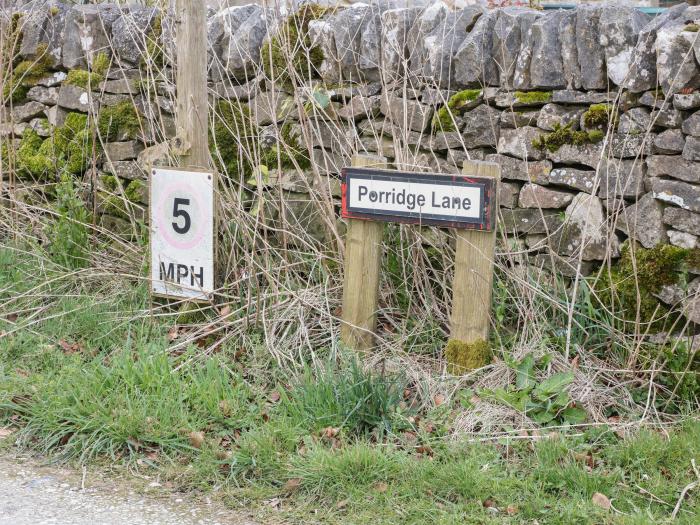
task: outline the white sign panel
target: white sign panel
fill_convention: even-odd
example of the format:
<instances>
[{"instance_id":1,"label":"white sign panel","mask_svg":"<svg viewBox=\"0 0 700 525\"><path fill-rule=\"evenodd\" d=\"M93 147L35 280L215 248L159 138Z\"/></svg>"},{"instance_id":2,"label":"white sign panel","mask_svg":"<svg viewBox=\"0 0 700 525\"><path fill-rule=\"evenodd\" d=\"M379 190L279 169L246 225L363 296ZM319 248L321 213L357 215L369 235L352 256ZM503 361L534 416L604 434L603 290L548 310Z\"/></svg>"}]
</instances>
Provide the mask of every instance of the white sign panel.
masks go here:
<instances>
[{"instance_id":1,"label":"white sign panel","mask_svg":"<svg viewBox=\"0 0 700 525\"><path fill-rule=\"evenodd\" d=\"M209 300L214 289L214 174L206 172L186 171L173 168L154 168L151 173L150 223L151 227L151 277L153 294L200 300Z\"/></svg>"},{"instance_id":2,"label":"white sign panel","mask_svg":"<svg viewBox=\"0 0 700 525\"><path fill-rule=\"evenodd\" d=\"M343 173L342 202L343 217L402 222L452 227L490 230L493 226L492 210L494 197L494 187L492 179L459 175L440 175L359 168L344 168Z\"/></svg>"}]
</instances>

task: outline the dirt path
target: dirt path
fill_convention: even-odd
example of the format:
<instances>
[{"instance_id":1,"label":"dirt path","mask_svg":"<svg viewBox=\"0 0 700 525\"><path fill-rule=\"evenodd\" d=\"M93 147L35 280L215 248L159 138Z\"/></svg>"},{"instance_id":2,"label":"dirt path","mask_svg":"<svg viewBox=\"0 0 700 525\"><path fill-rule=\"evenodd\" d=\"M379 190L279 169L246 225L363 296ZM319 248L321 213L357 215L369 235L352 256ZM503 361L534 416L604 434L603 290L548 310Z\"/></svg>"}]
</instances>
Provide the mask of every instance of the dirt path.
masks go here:
<instances>
[{"instance_id":1,"label":"dirt path","mask_svg":"<svg viewBox=\"0 0 700 525\"><path fill-rule=\"evenodd\" d=\"M35 459L0 452L0 525L217 525L257 525L253 521L207 500L196 500L185 495L165 494L156 482L136 480L132 483L127 481L108 479L101 475L88 472L81 472L58 466L48 466Z\"/></svg>"}]
</instances>

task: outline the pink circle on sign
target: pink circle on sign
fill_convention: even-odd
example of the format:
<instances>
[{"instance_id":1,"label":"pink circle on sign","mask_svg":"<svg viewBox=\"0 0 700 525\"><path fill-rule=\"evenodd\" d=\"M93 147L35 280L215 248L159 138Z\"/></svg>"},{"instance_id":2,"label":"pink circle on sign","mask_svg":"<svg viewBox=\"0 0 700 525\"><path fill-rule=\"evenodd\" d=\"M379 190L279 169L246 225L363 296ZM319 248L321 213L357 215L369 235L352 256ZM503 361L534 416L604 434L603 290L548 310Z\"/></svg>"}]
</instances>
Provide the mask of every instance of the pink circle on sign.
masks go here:
<instances>
[{"instance_id":1,"label":"pink circle on sign","mask_svg":"<svg viewBox=\"0 0 700 525\"><path fill-rule=\"evenodd\" d=\"M200 217L192 217L190 209L201 210L200 203L197 198L197 194L189 184L183 183L179 183L174 185L161 199L157 206L156 222L160 232L164 239L170 244L176 248L181 249L192 249L200 242L205 233L204 228L205 224L205 220L196 220ZM181 219L172 216L172 206L177 195L181 195L189 197L190 201L189 210L186 210L190 216L190 226L195 228L191 235L186 234L182 235L175 232L171 223ZM170 203L171 208L166 208L166 203Z\"/></svg>"}]
</instances>

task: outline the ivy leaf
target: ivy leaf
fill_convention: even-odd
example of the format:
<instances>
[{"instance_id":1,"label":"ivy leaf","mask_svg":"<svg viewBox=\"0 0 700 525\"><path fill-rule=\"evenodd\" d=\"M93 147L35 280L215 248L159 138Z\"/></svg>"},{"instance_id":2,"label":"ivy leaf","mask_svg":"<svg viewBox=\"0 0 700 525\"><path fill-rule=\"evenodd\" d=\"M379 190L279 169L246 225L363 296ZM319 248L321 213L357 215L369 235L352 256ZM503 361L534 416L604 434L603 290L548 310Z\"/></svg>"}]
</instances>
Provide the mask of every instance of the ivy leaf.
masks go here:
<instances>
[{"instance_id":1,"label":"ivy leaf","mask_svg":"<svg viewBox=\"0 0 700 525\"><path fill-rule=\"evenodd\" d=\"M315 103L318 107L322 109L326 109L330 104L331 100L329 94L324 90L315 90L312 95Z\"/></svg>"}]
</instances>

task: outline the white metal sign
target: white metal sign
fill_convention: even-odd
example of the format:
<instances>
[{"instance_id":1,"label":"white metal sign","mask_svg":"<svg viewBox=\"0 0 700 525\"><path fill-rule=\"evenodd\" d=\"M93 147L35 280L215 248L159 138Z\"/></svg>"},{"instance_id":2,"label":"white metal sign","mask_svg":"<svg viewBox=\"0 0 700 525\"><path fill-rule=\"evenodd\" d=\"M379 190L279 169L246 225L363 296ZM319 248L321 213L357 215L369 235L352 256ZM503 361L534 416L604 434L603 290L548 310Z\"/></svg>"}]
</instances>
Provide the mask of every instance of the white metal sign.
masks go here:
<instances>
[{"instance_id":1,"label":"white metal sign","mask_svg":"<svg viewBox=\"0 0 700 525\"><path fill-rule=\"evenodd\" d=\"M342 211L344 217L395 222L403 222L450 227L489 230L493 228L493 219L492 215L494 186L491 179L458 175L440 175L420 173L413 173L365 168L344 168L342 190Z\"/></svg>"},{"instance_id":2,"label":"white metal sign","mask_svg":"<svg viewBox=\"0 0 700 525\"><path fill-rule=\"evenodd\" d=\"M209 172L186 171L174 168L154 168L151 173L150 219L151 231L151 278L153 294L200 300L210 299L214 289L214 174Z\"/></svg>"}]
</instances>

